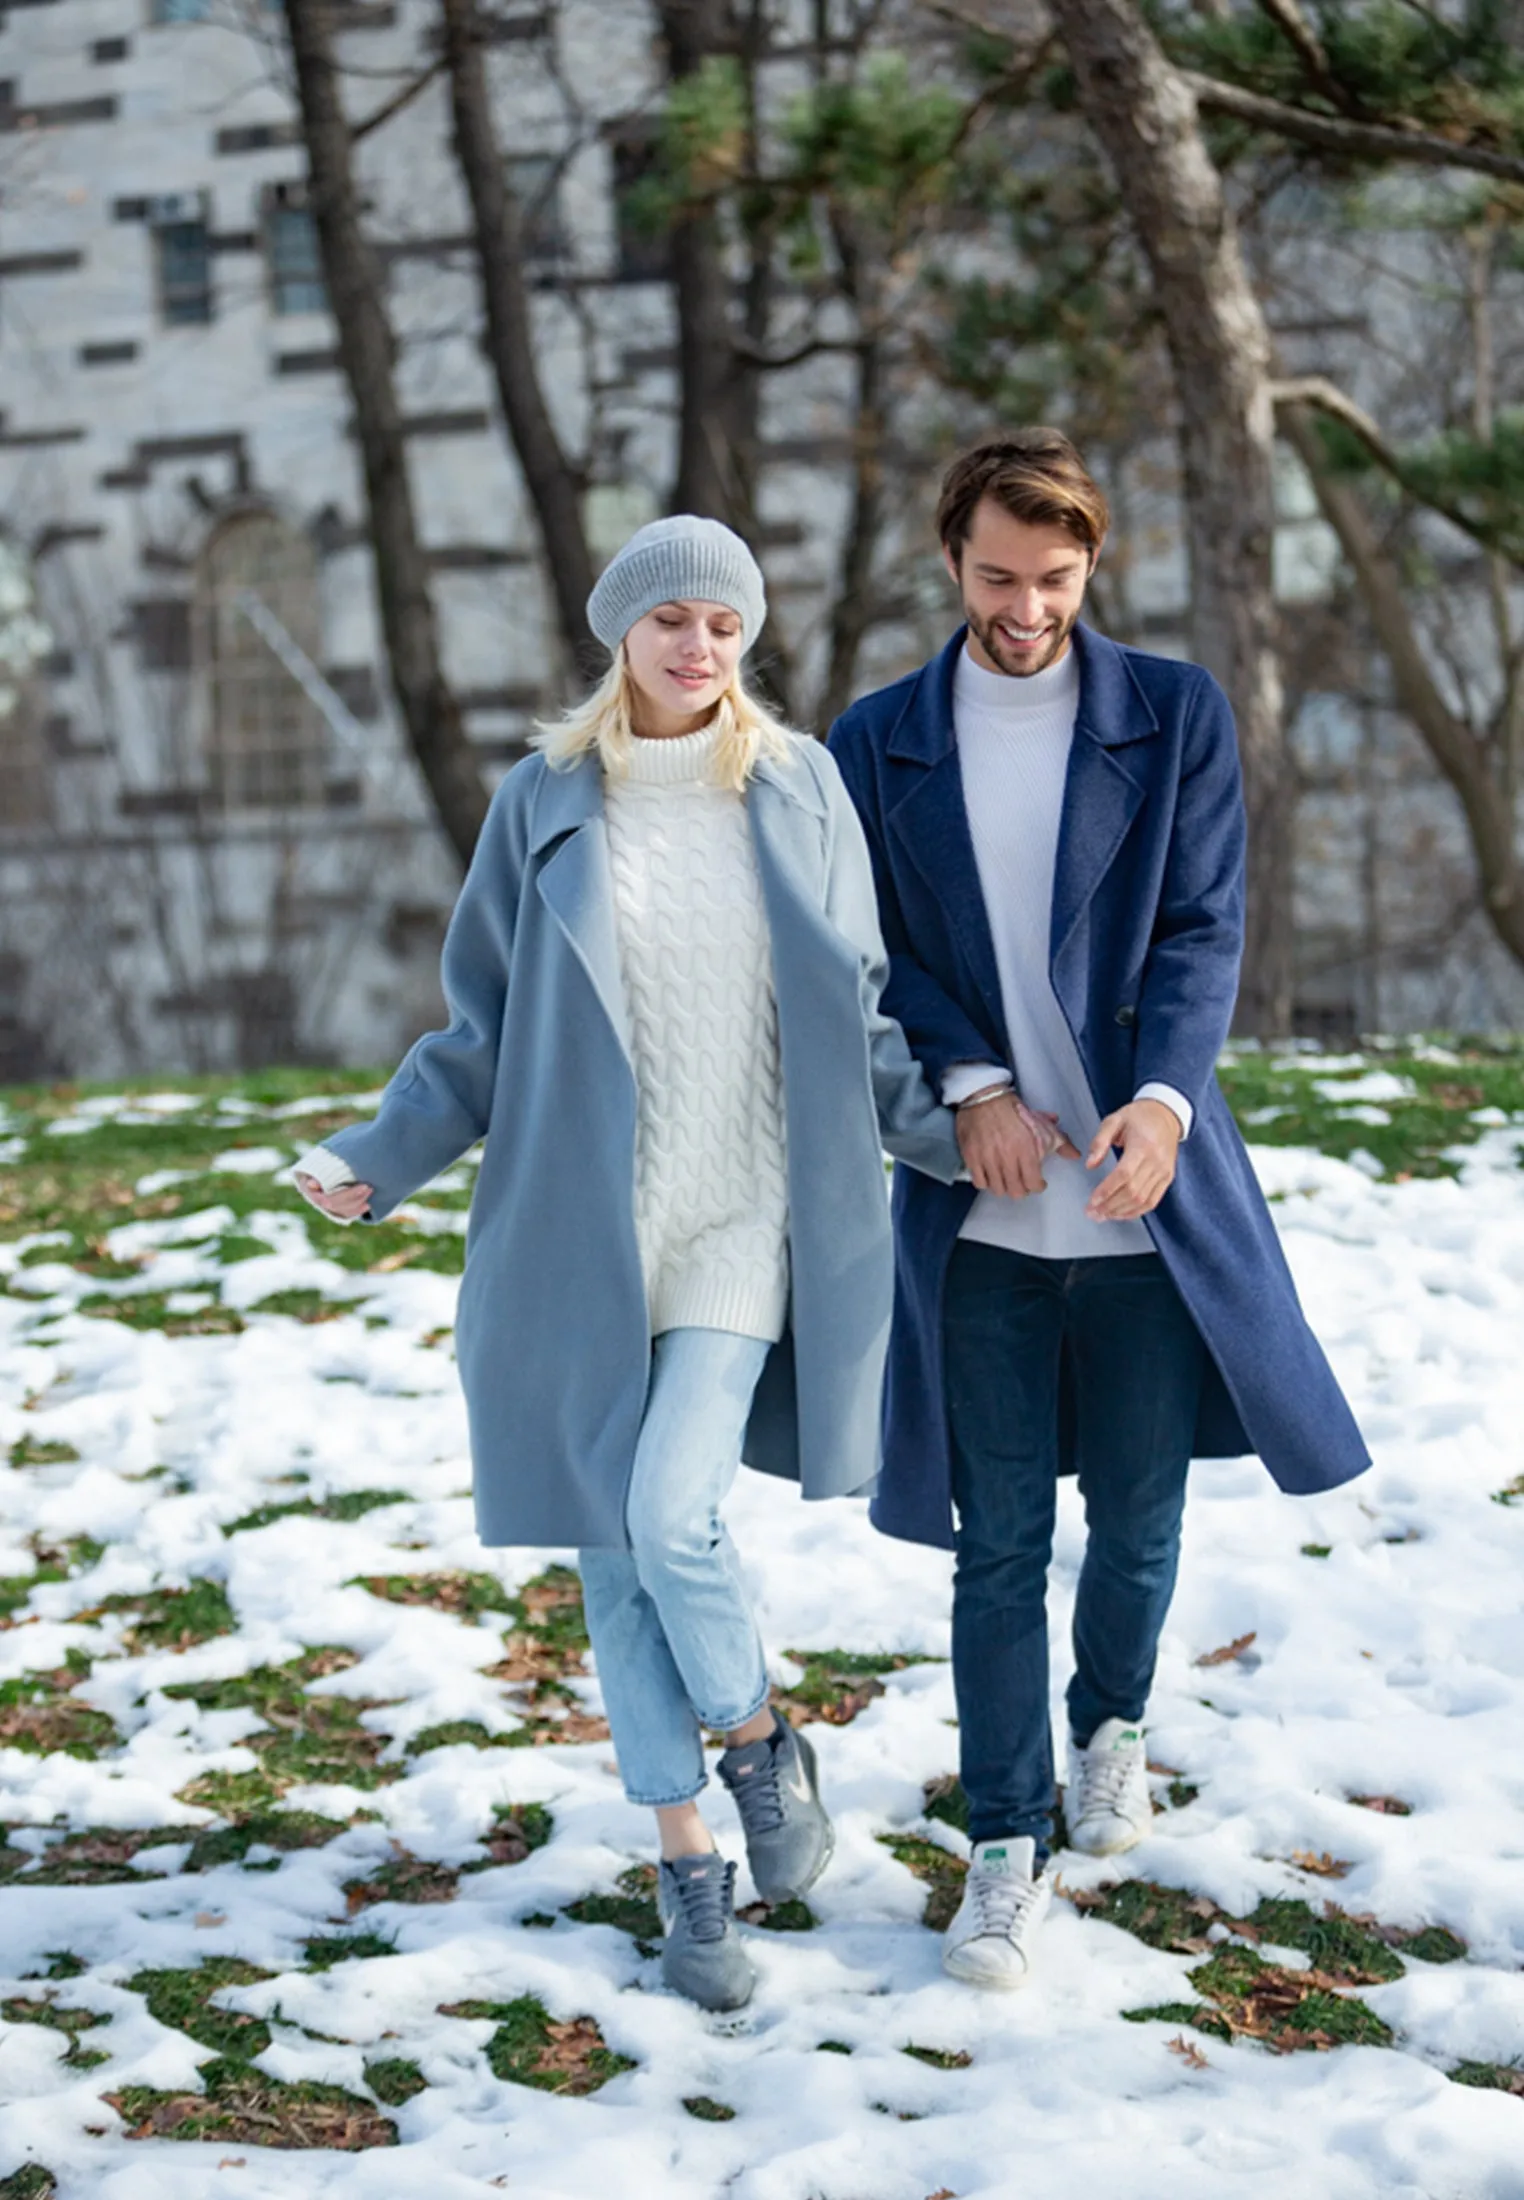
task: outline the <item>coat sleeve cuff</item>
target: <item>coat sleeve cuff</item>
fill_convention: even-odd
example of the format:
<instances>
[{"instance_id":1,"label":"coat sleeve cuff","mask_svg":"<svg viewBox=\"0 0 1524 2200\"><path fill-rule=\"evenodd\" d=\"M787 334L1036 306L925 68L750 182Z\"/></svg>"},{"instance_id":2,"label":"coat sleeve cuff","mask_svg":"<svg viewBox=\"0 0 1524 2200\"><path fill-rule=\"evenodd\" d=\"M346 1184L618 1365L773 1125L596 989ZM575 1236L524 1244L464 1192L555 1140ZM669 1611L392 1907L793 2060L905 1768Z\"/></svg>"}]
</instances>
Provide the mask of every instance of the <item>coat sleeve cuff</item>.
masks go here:
<instances>
[{"instance_id":1,"label":"coat sleeve cuff","mask_svg":"<svg viewBox=\"0 0 1524 2200\"><path fill-rule=\"evenodd\" d=\"M944 1105L955 1108L975 1092L997 1085L1009 1086L1014 1082L1011 1073L1004 1065L966 1061L953 1064L942 1077L941 1094Z\"/></svg>"},{"instance_id":2,"label":"coat sleeve cuff","mask_svg":"<svg viewBox=\"0 0 1524 2200\"><path fill-rule=\"evenodd\" d=\"M1177 1089L1163 1081L1149 1081L1139 1087L1134 1097L1139 1100L1146 1099L1158 1101L1170 1108L1180 1121L1183 1139L1189 1139L1194 1121L1194 1110L1191 1102Z\"/></svg>"}]
</instances>

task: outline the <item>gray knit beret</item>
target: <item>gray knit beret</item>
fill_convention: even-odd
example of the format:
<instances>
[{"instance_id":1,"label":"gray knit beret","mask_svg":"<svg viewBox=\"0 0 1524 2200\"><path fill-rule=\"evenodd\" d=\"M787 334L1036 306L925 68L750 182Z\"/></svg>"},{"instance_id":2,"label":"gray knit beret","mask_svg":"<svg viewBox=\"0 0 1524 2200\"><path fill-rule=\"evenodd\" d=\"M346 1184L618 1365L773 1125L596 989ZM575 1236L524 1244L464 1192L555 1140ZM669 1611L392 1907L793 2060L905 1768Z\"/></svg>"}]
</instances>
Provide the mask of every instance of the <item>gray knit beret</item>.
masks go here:
<instances>
[{"instance_id":1,"label":"gray knit beret","mask_svg":"<svg viewBox=\"0 0 1524 2200\"><path fill-rule=\"evenodd\" d=\"M720 603L734 610L741 619L743 650L750 648L760 633L767 612L763 576L745 541L719 521L690 515L676 515L650 523L638 530L606 566L588 599L588 620L596 637L615 652L632 625L663 602L696 601Z\"/></svg>"}]
</instances>

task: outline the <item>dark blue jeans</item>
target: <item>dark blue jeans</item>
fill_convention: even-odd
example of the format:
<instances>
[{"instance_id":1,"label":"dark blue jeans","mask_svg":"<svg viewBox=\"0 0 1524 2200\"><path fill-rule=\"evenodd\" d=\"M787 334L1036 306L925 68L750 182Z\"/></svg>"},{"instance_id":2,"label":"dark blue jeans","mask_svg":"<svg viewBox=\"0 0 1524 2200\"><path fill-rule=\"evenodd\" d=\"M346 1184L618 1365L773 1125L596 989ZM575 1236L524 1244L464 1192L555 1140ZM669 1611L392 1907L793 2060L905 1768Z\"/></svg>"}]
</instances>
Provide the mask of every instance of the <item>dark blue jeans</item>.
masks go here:
<instances>
[{"instance_id":1,"label":"dark blue jeans","mask_svg":"<svg viewBox=\"0 0 1524 2200\"><path fill-rule=\"evenodd\" d=\"M1075 1671L1067 1692L1070 1729L1083 1745L1106 1719L1141 1720L1153 1676L1158 1638L1175 1584L1185 1487L1203 1376L1205 1347L1157 1254L1051 1260L960 1240L951 1256L944 1303L944 1350L957 1530L953 1610L953 1660L963 1785L969 1801L971 1838L1032 1835L1043 1858L1051 1835L1054 1780L1045 1589L1053 1535L1066 1362L1073 1419L1073 1442L1088 1531L1072 1629Z\"/></svg>"}]
</instances>

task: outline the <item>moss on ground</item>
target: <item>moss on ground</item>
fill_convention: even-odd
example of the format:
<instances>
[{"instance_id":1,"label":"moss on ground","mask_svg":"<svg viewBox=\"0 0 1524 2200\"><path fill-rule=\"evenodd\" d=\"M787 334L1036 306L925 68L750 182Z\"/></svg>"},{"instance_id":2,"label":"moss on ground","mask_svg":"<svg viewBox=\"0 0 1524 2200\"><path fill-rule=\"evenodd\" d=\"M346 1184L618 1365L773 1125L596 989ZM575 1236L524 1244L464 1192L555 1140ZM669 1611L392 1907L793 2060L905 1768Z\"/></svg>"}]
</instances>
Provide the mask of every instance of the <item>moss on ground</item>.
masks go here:
<instances>
[{"instance_id":1,"label":"moss on ground","mask_svg":"<svg viewBox=\"0 0 1524 2200\"><path fill-rule=\"evenodd\" d=\"M111 1716L77 1699L72 1693L90 1673L90 1661L74 1651L60 1668L29 1672L0 1684L0 1745L38 1755L63 1754L80 1759L92 1759L122 1744Z\"/></svg>"},{"instance_id":2,"label":"moss on ground","mask_svg":"<svg viewBox=\"0 0 1524 2200\"><path fill-rule=\"evenodd\" d=\"M563 1914L580 1924L609 1925L632 1936L644 1952L652 1952L661 1943L662 1931L656 1896L657 1870L653 1864L634 1865L620 1875L616 1892L595 1892L564 1906Z\"/></svg>"},{"instance_id":3,"label":"moss on ground","mask_svg":"<svg viewBox=\"0 0 1524 2200\"><path fill-rule=\"evenodd\" d=\"M115 1594L73 1615L74 1621L91 1622L113 1613L135 1614L123 1636L129 1654L138 1655L155 1650L180 1650L237 1631L238 1620L222 1581L200 1576L184 1587L164 1588L136 1594Z\"/></svg>"},{"instance_id":4,"label":"moss on ground","mask_svg":"<svg viewBox=\"0 0 1524 2200\"><path fill-rule=\"evenodd\" d=\"M80 2045L82 2034L112 2022L109 2015L86 2008L60 2006L52 1994L39 1997L13 1996L0 2002L0 2017L13 2024L35 2024L60 2033L69 2043L63 2062L64 2067L77 2070L95 2067L109 2059L107 2053Z\"/></svg>"},{"instance_id":5,"label":"moss on ground","mask_svg":"<svg viewBox=\"0 0 1524 2200\"><path fill-rule=\"evenodd\" d=\"M365 2080L378 2099L387 2106L396 2108L426 2089L427 2084L416 2062L400 2057L386 2057L367 2063L364 2067Z\"/></svg>"},{"instance_id":6,"label":"moss on ground","mask_svg":"<svg viewBox=\"0 0 1524 2200\"><path fill-rule=\"evenodd\" d=\"M357 1492L337 1493L324 1498L305 1497L286 1501L266 1503L222 1526L224 1537L257 1530L285 1518L310 1517L348 1524L376 1509L411 1501L411 1493L398 1490L362 1490Z\"/></svg>"}]
</instances>

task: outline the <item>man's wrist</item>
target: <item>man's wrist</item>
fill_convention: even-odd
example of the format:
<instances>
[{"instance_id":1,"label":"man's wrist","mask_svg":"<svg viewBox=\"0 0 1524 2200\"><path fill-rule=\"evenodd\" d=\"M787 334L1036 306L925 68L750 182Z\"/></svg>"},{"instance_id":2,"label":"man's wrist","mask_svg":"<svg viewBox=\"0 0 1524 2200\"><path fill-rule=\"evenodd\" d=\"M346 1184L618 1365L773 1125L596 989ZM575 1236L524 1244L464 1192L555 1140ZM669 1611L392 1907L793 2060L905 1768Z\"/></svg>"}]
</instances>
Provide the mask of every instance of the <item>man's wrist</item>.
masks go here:
<instances>
[{"instance_id":1,"label":"man's wrist","mask_svg":"<svg viewBox=\"0 0 1524 2200\"><path fill-rule=\"evenodd\" d=\"M1009 1090L1015 1082L1007 1065L988 1060L970 1060L956 1063L946 1070L941 1080L941 1096L945 1105L956 1109L964 1099L987 1090Z\"/></svg>"},{"instance_id":2,"label":"man's wrist","mask_svg":"<svg viewBox=\"0 0 1524 2200\"><path fill-rule=\"evenodd\" d=\"M1151 1100L1161 1104L1170 1110L1178 1122L1182 1141L1189 1137L1193 1126L1194 1110L1190 1101L1176 1088L1161 1080L1149 1080L1139 1087L1134 1096L1134 1100Z\"/></svg>"}]
</instances>

